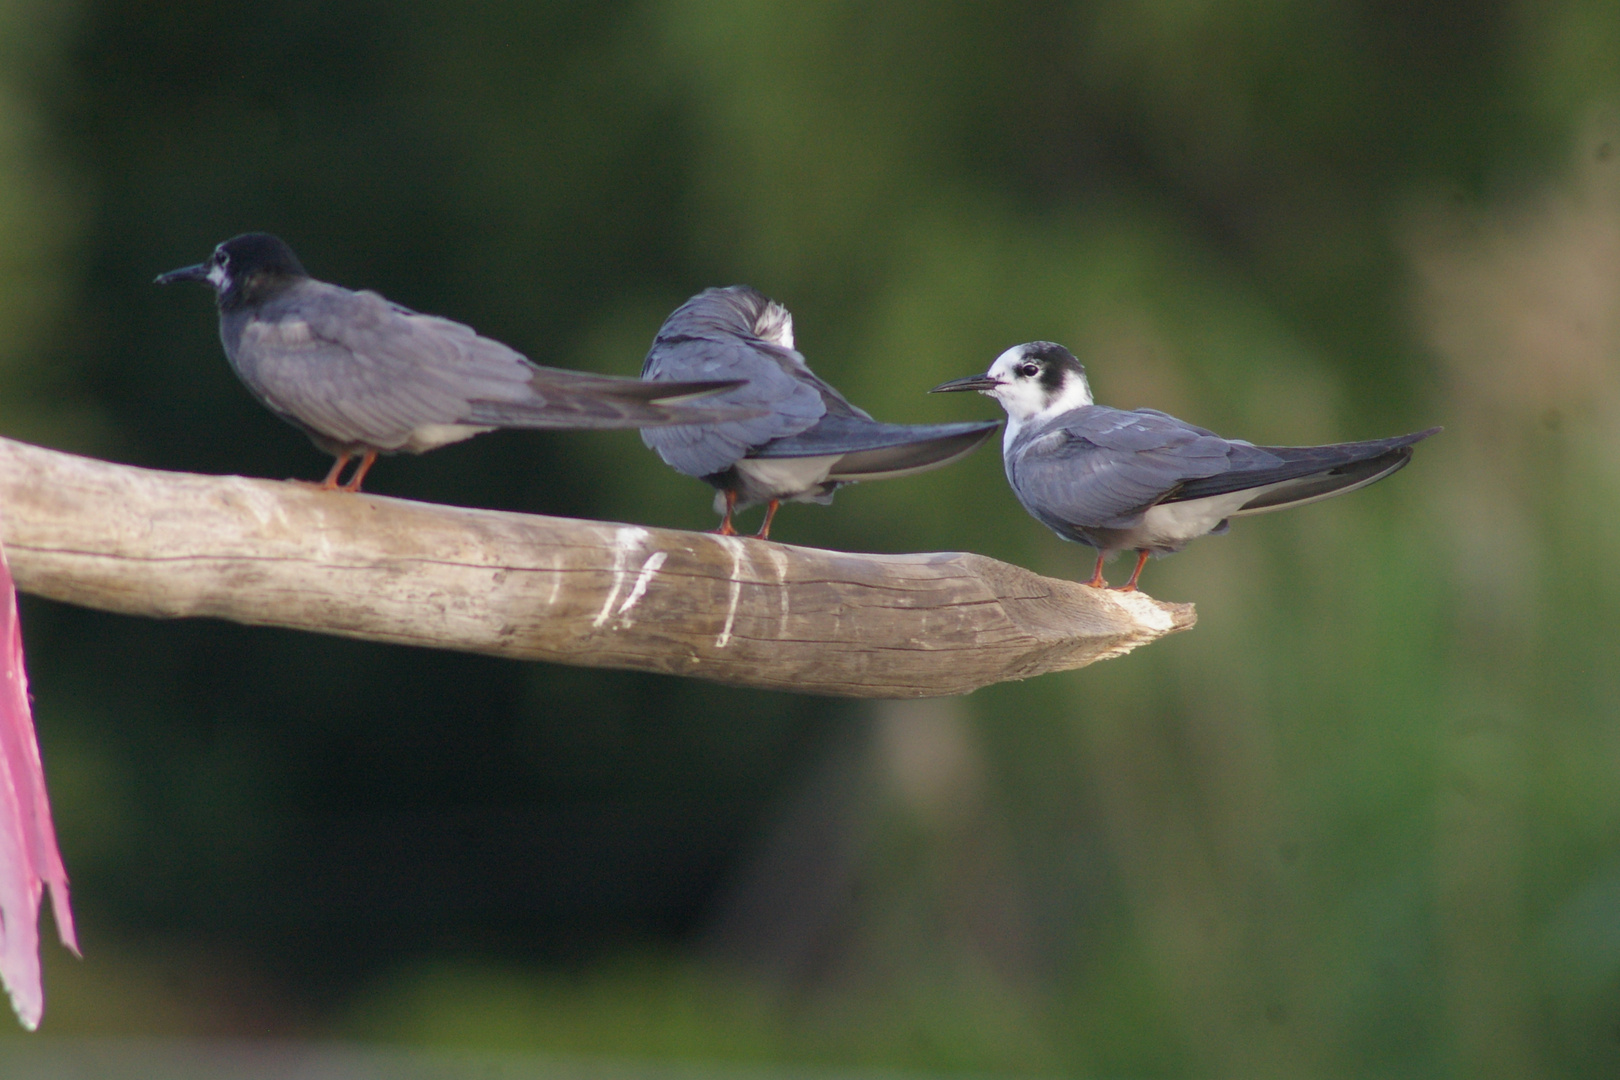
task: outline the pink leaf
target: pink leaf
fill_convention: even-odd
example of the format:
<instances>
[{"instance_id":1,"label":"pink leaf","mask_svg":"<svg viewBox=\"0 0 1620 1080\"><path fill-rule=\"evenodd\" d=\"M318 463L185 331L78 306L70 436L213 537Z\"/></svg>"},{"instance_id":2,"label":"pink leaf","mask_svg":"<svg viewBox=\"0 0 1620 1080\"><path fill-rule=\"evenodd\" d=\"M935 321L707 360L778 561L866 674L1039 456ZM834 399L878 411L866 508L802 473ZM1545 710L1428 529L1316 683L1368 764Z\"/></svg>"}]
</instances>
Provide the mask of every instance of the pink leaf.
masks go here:
<instances>
[{"instance_id":1,"label":"pink leaf","mask_svg":"<svg viewBox=\"0 0 1620 1080\"><path fill-rule=\"evenodd\" d=\"M32 721L14 582L0 545L0 975L23 1027L36 1029L44 1008L39 953L38 914L44 886L50 886L54 915L61 941L77 955L78 949L68 898L67 875L57 846L45 786L45 779Z\"/></svg>"}]
</instances>

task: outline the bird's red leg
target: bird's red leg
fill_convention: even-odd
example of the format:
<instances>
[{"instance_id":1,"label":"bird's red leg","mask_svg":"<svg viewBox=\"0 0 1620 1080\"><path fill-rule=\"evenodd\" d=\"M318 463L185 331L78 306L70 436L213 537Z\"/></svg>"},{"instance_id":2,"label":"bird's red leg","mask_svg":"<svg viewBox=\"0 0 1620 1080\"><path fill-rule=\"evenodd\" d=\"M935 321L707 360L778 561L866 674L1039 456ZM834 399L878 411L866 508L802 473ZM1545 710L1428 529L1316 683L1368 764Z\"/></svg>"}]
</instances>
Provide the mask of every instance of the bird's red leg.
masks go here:
<instances>
[{"instance_id":1,"label":"bird's red leg","mask_svg":"<svg viewBox=\"0 0 1620 1080\"><path fill-rule=\"evenodd\" d=\"M1137 591L1137 583L1140 575L1151 553L1146 550L1139 550L1137 562L1134 571L1126 584L1120 587L1118 591L1126 592Z\"/></svg>"},{"instance_id":2,"label":"bird's red leg","mask_svg":"<svg viewBox=\"0 0 1620 1080\"><path fill-rule=\"evenodd\" d=\"M1082 584L1096 588L1107 588L1108 584L1104 576L1103 568L1106 552L1099 551L1094 569L1094 573L1091 579Z\"/></svg>"},{"instance_id":3,"label":"bird's red leg","mask_svg":"<svg viewBox=\"0 0 1620 1080\"><path fill-rule=\"evenodd\" d=\"M315 486L320 490L338 490L338 479L342 471L351 459L352 455L347 453L343 453L336 456L335 462L322 482Z\"/></svg>"},{"instance_id":4,"label":"bird's red leg","mask_svg":"<svg viewBox=\"0 0 1620 1080\"><path fill-rule=\"evenodd\" d=\"M341 486L337 489L346 492L358 492L364 477L376 460L378 455L376 451L368 449L364 453L360 463L348 483Z\"/></svg>"},{"instance_id":5,"label":"bird's red leg","mask_svg":"<svg viewBox=\"0 0 1620 1080\"><path fill-rule=\"evenodd\" d=\"M719 528L715 531L717 535L726 536L736 536L737 532L732 524L732 516L736 500L736 493L731 490L724 490L723 495L725 506L723 518Z\"/></svg>"},{"instance_id":6,"label":"bird's red leg","mask_svg":"<svg viewBox=\"0 0 1620 1080\"><path fill-rule=\"evenodd\" d=\"M767 539L772 521L780 505L779 500L769 500L762 527L755 537L761 539Z\"/></svg>"}]
</instances>

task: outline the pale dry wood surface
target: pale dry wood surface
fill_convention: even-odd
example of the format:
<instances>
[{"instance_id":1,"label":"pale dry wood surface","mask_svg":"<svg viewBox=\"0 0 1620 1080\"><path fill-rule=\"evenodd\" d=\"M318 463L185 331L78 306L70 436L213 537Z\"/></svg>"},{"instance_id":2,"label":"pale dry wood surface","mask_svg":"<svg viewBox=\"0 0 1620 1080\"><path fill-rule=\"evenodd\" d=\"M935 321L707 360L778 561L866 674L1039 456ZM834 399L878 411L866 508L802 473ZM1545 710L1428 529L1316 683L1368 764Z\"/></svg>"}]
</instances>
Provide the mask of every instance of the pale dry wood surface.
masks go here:
<instances>
[{"instance_id":1,"label":"pale dry wood surface","mask_svg":"<svg viewBox=\"0 0 1620 1080\"><path fill-rule=\"evenodd\" d=\"M1194 608L1048 578L984 557L967 553L854 554L683 531L461 508L330 492L288 482L155 471L99 461L0 439L0 502L3 539L19 588L44 597L120 613L165 618L203 616L366 639L571 664L663 672L756 687L859 697L922 697L964 693L992 683L1085 666L1193 625Z\"/></svg>"}]
</instances>

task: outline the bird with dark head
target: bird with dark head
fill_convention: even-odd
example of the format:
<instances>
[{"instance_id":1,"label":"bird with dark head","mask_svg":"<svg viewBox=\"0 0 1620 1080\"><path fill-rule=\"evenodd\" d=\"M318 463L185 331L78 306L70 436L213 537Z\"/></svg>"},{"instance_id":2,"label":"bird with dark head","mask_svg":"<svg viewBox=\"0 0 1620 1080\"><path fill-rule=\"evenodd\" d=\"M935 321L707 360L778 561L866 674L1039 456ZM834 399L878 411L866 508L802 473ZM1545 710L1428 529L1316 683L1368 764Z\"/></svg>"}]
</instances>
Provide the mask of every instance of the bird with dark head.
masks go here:
<instances>
[{"instance_id":1,"label":"bird with dark head","mask_svg":"<svg viewBox=\"0 0 1620 1080\"><path fill-rule=\"evenodd\" d=\"M641 439L677 471L703 480L717 489L715 509L723 515L719 533L732 536L734 512L763 501L768 506L758 537L766 538L781 501L829 503L837 486L858 481L897 477L941 467L964 457L988 439L997 422L902 425L877 422L812 372L794 346L792 317L786 308L747 286L708 289L677 308L659 330L643 367L643 378L656 386L669 380L736 379L744 383L712 400L761 411L755 418L644 430Z\"/></svg>"},{"instance_id":2,"label":"bird with dark head","mask_svg":"<svg viewBox=\"0 0 1620 1080\"><path fill-rule=\"evenodd\" d=\"M356 492L379 453L419 453L499 428L602 429L739 420L758 415L758 411L719 402L712 395L738 385L735 379L648 385L641 380L541 367L510 348L451 320L418 313L368 291L356 291L311 279L290 247L273 235L252 232L220 243L208 261L161 274L155 282L205 281L215 289L223 348L235 373L259 401L337 459L320 487ZM356 455L361 459L348 482L338 487L342 471Z\"/></svg>"},{"instance_id":3,"label":"bird with dark head","mask_svg":"<svg viewBox=\"0 0 1620 1080\"><path fill-rule=\"evenodd\" d=\"M1139 558L1124 591L1135 590L1146 559L1179 551L1194 538L1226 531L1232 518L1298 506L1365 487L1401 469L1411 458L1414 444L1442 430L1438 427L1391 438L1311 447L1270 447L1227 439L1153 409L1127 411L1095 405L1083 366L1066 348L1050 342L1031 342L1004 351L985 373L936 386L933 392L976 391L996 399L1008 413L1003 450L1005 471L1013 491L1029 513L1062 537L1099 551L1089 586L1107 587L1102 564L1116 552L1133 549Z\"/></svg>"}]
</instances>

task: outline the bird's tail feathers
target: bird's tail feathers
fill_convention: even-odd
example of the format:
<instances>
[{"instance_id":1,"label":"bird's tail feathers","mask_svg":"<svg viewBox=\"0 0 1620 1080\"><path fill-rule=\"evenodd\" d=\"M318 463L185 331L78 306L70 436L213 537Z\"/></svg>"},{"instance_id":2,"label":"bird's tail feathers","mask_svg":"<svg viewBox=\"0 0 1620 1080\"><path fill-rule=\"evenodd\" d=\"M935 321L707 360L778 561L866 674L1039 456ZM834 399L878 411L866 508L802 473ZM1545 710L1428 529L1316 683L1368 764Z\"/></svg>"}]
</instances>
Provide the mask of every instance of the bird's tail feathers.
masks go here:
<instances>
[{"instance_id":1,"label":"bird's tail feathers","mask_svg":"<svg viewBox=\"0 0 1620 1080\"><path fill-rule=\"evenodd\" d=\"M866 418L828 413L815 425L798 434L776 439L752 452L751 456L774 458L817 457L833 454L853 455L871 452L913 449L917 453L926 455L930 446L936 443L950 443L966 437L976 446L1001 425L999 421L962 422L927 425L886 424Z\"/></svg>"},{"instance_id":2,"label":"bird's tail feathers","mask_svg":"<svg viewBox=\"0 0 1620 1080\"><path fill-rule=\"evenodd\" d=\"M1246 516L1302 505L1358 490L1390 475L1404 467L1411 459L1413 450L1409 445L1377 457L1294 479L1274 482L1258 490L1255 496L1229 515L1233 517Z\"/></svg>"},{"instance_id":3,"label":"bird's tail feathers","mask_svg":"<svg viewBox=\"0 0 1620 1080\"><path fill-rule=\"evenodd\" d=\"M764 415L764 410L753 406L729 404L710 400L713 396L743 385L742 381L658 382L566 372L567 380L536 377L530 384L536 395L526 401L473 401L469 422L512 428L617 428L707 424L751 419Z\"/></svg>"},{"instance_id":4,"label":"bird's tail feathers","mask_svg":"<svg viewBox=\"0 0 1620 1080\"><path fill-rule=\"evenodd\" d=\"M1234 513L1250 514L1302 504L1357 489L1395 472L1410 460L1413 445L1441 431L1438 427L1419 432L1378 440L1310 447L1251 447L1250 454L1257 460L1247 468L1239 461L1233 469L1214 476L1186 481L1166 502L1180 502L1245 491L1254 491L1254 496Z\"/></svg>"},{"instance_id":5,"label":"bird's tail feathers","mask_svg":"<svg viewBox=\"0 0 1620 1080\"><path fill-rule=\"evenodd\" d=\"M999 422L993 422L986 426L980 424L940 425L965 429L933 436L928 439L845 453L832 469L828 479L846 482L883 478L895 478L946 466L970 454L986 441L999 426Z\"/></svg>"}]
</instances>

